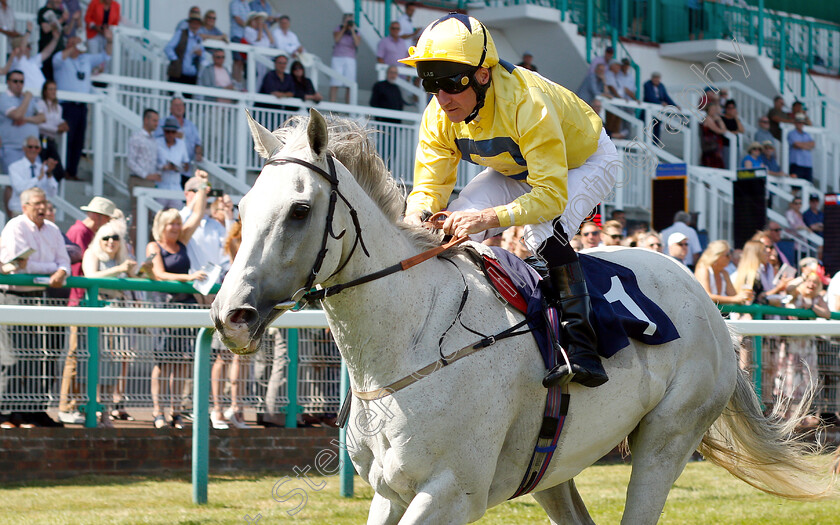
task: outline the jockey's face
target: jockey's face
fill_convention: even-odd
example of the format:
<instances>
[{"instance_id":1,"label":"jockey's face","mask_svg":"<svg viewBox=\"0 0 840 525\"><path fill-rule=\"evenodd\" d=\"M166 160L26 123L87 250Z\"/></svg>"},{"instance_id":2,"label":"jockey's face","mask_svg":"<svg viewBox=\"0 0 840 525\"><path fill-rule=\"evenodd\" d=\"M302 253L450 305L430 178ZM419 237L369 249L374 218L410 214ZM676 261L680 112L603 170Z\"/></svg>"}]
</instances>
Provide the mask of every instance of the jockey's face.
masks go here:
<instances>
[{"instance_id":1,"label":"jockey's face","mask_svg":"<svg viewBox=\"0 0 840 525\"><path fill-rule=\"evenodd\" d=\"M477 104L477 94L472 86L460 93L452 94L440 90L435 96L439 104L444 111L451 122L456 123L464 121L470 115ZM490 78L490 73L488 69L484 68L480 68L475 74L476 81L482 84L486 84Z\"/></svg>"}]
</instances>

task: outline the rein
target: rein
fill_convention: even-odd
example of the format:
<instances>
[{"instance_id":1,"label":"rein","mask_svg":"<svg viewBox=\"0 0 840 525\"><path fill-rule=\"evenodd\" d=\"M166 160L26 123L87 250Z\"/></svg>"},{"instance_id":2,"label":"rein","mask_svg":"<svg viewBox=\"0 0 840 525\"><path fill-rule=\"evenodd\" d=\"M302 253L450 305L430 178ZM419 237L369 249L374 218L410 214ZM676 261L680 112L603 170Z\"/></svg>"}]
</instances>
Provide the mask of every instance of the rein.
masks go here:
<instances>
[{"instance_id":1,"label":"rein","mask_svg":"<svg viewBox=\"0 0 840 525\"><path fill-rule=\"evenodd\" d=\"M343 238L346 230L336 235L332 227L337 199L341 199L349 209L356 235L353 245L347 258L328 278L340 272L352 258L357 246L361 246L366 256L370 257L362 236L362 231L356 210L338 188L339 181L336 175L334 157L327 155L329 172L307 161L294 157L285 156L270 158L264 165L293 163L307 168L323 176L331 185L330 201L321 246L312 269L303 288L299 289L290 299L279 303L273 309L298 311L309 303L335 295L344 290L367 283L410 268L430 259L467 240L466 236L452 239L443 245L428 250L382 269L349 281L313 291L313 286L327 253L327 243L330 237L337 240Z\"/></svg>"}]
</instances>

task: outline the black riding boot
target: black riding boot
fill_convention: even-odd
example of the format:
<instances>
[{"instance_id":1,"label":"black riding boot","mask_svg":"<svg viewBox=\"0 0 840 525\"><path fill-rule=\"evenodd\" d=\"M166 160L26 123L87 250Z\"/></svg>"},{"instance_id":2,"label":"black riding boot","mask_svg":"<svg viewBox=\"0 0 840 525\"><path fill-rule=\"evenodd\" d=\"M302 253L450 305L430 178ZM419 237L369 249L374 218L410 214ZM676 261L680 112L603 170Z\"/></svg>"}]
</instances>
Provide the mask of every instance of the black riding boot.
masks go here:
<instances>
[{"instance_id":1,"label":"black riding boot","mask_svg":"<svg viewBox=\"0 0 840 525\"><path fill-rule=\"evenodd\" d=\"M568 359L571 364L571 369L566 363L562 355L558 355L559 363L545 374L543 385L547 388L557 385L570 375L570 381L575 382L587 387L597 387L608 381L608 377L597 353L597 337L589 321L591 307L587 288L579 260L549 269L549 276L559 309Z\"/></svg>"}]
</instances>

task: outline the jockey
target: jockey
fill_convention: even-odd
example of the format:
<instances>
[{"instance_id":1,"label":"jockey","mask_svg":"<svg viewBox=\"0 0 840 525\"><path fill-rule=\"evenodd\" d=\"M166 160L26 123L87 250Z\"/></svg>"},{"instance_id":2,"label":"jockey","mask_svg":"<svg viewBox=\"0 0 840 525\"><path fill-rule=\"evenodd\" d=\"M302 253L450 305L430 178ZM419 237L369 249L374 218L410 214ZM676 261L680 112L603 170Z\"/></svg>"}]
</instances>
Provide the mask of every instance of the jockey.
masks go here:
<instances>
[{"instance_id":1,"label":"jockey","mask_svg":"<svg viewBox=\"0 0 840 525\"><path fill-rule=\"evenodd\" d=\"M548 294L560 308L570 368L559 355L559 364L545 374L543 385L550 388L566 379L594 388L609 380L596 352L597 338L589 322L590 300L577 254L568 243L590 211L608 195L615 180L608 172L612 164L618 165L617 151L602 128L602 119L572 92L538 74L500 60L492 38L483 24L473 17L452 13L429 24L402 63L416 68L424 89L434 96L424 112L416 154L414 187L408 198L405 219L409 224L419 224L424 214L444 209L454 188L458 163L463 159L487 168L467 184L458 197L447 208L452 212L443 225L445 233L480 241L514 225L524 225L526 244L547 263L552 290Z\"/></svg>"}]
</instances>

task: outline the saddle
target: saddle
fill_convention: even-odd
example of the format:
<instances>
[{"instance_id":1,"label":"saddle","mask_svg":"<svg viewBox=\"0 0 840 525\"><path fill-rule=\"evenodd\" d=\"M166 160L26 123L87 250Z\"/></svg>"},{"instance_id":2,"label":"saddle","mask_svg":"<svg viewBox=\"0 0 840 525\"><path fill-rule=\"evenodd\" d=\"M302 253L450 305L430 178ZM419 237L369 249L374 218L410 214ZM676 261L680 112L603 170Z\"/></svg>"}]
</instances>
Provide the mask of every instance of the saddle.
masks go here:
<instances>
[{"instance_id":1,"label":"saddle","mask_svg":"<svg viewBox=\"0 0 840 525\"><path fill-rule=\"evenodd\" d=\"M660 345L679 338L679 333L665 312L641 291L631 269L587 254L579 254L592 306L591 324L598 335L598 355L608 358L629 345L630 337L649 345ZM546 307L539 284L541 279L540 274L535 268L502 248L486 246L468 241L464 246L466 252L484 274L499 298L527 316L544 359L546 355L545 346L550 352L550 340L540 340L540 336L545 330L543 311ZM557 313L562 319L562 312L552 312L548 310L549 317Z\"/></svg>"}]
</instances>

